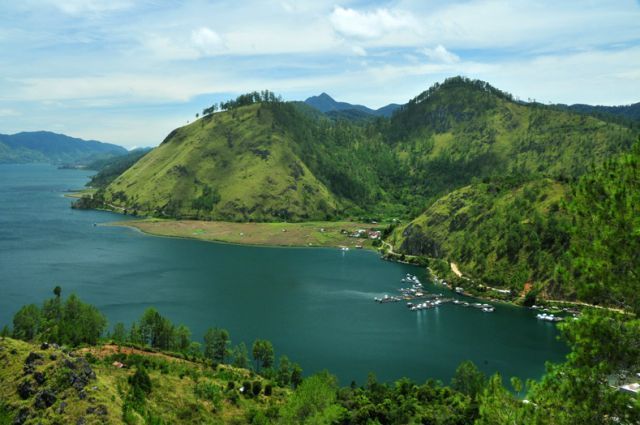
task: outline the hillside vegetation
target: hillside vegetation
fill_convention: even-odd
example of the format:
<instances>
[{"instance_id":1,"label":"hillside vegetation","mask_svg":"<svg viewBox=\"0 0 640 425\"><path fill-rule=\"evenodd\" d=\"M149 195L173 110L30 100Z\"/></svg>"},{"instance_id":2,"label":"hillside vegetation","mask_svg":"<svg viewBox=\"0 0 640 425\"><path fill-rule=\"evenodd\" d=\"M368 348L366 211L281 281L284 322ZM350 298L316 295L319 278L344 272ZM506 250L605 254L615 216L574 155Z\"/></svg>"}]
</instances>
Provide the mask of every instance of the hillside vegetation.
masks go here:
<instances>
[{"instance_id":1,"label":"hillside vegetation","mask_svg":"<svg viewBox=\"0 0 640 425\"><path fill-rule=\"evenodd\" d=\"M172 132L160 146L145 156L109 185L104 193L104 202L124 208L135 214L189 218L255 221L326 219L335 215L339 205L337 200L313 174L295 152L290 134L279 126L269 105L255 104L227 112L206 116L195 122Z\"/></svg>"}]
</instances>

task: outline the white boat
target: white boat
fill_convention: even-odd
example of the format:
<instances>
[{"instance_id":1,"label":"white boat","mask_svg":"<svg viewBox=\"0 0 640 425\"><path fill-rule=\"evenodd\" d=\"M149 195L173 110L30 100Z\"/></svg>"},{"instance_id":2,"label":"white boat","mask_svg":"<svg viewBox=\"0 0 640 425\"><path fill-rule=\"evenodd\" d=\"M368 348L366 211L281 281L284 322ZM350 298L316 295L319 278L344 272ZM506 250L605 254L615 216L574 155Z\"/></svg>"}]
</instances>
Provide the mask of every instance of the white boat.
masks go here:
<instances>
[{"instance_id":1,"label":"white boat","mask_svg":"<svg viewBox=\"0 0 640 425\"><path fill-rule=\"evenodd\" d=\"M537 319L545 321L554 322L558 322L564 320L560 317L558 317L552 314L540 313L536 315Z\"/></svg>"},{"instance_id":2,"label":"white boat","mask_svg":"<svg viewBox=\"0 0 640 425\"><path fill-rule=\"evenodd\" d=\"M489 307L483 307L482 310L484 312L491 313L489 312L494 312L495 308L491 306L487 306Z\"/></svg>"}]
</instances>

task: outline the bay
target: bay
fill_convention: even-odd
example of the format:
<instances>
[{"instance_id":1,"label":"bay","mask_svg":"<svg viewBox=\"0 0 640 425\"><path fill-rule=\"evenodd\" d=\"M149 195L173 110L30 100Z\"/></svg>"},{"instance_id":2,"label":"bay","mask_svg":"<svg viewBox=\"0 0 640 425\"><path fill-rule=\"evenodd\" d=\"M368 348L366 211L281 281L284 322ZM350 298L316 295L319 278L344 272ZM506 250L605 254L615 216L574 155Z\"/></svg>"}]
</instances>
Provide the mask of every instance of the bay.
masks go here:
<instances>
[{"instance_id":1,"label":"bay","mask_svg":"<svg viewBox=\"0 0 640 425\"><path fill-rule=\"evenodd\" d=\"M380 380L389 381L405 376L422 383L430 377L448 382L460 362L471 359L486 373L500 372L504 377L537 378L543 374L545 361L562 361L567 351L554 324L537 321L532 310L498 304L493 314L450 304L419 312L411 312L401 303L378 305L372 298L395 293L406 273L416 274L424 283L428 278L422 268L383 261L373 252L314 248L277 248L242 246L148 236L129 228L99 225L131 218L107 212L72 210L64 192L81 188L93 172L84 170L59 170L47 164L23 165L0 165L0 324L10 324L13 314L25 303L38 303L50 296L55 285L62 286L64 295L73 292L105 313L111 325L119 321L129 324L151 305L176 323L184 323L192 330L194 339L200 340L206 328L216 326L229 329L233 343L245 342L249 346L257 337L273 341L277 356L284 354L301 365L307 374L326 369L337 375L342 385L365 382L368 372L374 372ZM441 287L428 284L427 291L452 295Z\"/></svg>"}]
</instances>

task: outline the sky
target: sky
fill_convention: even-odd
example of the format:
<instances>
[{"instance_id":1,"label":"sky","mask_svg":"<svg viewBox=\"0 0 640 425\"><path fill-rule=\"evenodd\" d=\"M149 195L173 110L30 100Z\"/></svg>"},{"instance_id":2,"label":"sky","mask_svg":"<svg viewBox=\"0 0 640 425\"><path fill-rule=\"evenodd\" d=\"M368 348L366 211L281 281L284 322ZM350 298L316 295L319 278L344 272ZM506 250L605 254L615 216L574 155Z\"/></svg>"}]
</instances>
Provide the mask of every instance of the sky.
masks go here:
<instances>
[{"instance_id":1,"label":"sky","mask_svg":"<svg viewBox=\"0 0 640 425\"><path fill-rule=\"evenodd\" d=\"M46 130L119 144L128 148L158 145L171 130L195 119L195 114L211 104L254 90L270 89L288 100L301 100L325 91L338 100L377 108L390 103L404 103L437 82L458 74L483 80L524 100L533 99L542 102L616 105L640 102L640 0L565 0L561 1L489 0L448 1L436 0L355 1L233 0L22 0L0 2L0 133Z\"/></svg>"}]
</instances>

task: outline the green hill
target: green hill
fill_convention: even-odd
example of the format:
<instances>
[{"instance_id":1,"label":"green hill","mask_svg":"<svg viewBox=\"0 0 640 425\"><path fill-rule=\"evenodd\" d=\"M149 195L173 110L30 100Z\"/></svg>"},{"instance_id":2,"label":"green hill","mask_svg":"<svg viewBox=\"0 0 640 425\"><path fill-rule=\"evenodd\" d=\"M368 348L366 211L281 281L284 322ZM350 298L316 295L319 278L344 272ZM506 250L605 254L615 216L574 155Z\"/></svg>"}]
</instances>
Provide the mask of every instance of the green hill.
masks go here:
<instances>
[{"instance_id":1,"label":"green hill","mask_svg":"<svg viewBox=\"0 0 640 425\"><path fill-rule=\"evenodd\" d=\"M399 227L391 234L389 241L397 251L406 254L445 259L457 263L463 273L489 285L510 288L519 294L526 282L534 282L556 295L561 289L556 284L555 267L564 259L569 246L569 229L568 216L563 206L567 194L570 190L567 184L545 178L520 184L509 181L473 184L451 192L436 201L422 214L406 226ZM565 292L571 289L562 287Z\"/></svg>"},{"instance_id":2,"label":"green hill","mask_svg":"<svg viewBox=\"0 0 640 425\"><path fill-rule=\"evenodd\" d=\"M435 199L451 190L467 185L475 178L511 175L524 175L528 178L548 177L561 180L568 180L582 175L590 166L629 148L636 139L638 132L624 126L602 121L595 118L533 104L524 104L484 82L455 77L435 85L412 100L392 116L386 136L389 143L395 143L398 155L405 160L411 170L411 184L408 188L408 200L417 198L416 209L421 199Z\"/></svg>"},{"instance_id":3,"label":"green hill","mask_svg":"<svg viewBox=\"0 0 640 425\"><path fill-rule=\"evenodd\" d=\"M160 146L146 155L109 185L104 192L104 203L140 214L178 217L240 221L301 220L324 219L334 216L339 207L339 202L313 174L296 153L295 142L287 129L282 127L274 116L272 106L266 103L245 106L207 116L191 124L173 131Z\"/></svg>"},{"instance_id":4,"label":"green hill","mask_svg":"<svg viewBox=\"0 0 640 425\"><path fill-rule=\"evenodd\" d=\"M96 160L86 165L86 169L97 170L97 174L91 177L90 181L85 185L94 188L103 188L107 186L120 175L123 173L151 150L151 148L139 148L131 151L125 155Z\"/></svg>"}]
</instances>

